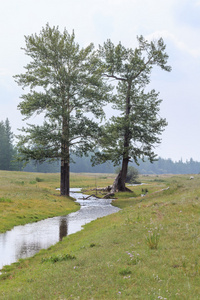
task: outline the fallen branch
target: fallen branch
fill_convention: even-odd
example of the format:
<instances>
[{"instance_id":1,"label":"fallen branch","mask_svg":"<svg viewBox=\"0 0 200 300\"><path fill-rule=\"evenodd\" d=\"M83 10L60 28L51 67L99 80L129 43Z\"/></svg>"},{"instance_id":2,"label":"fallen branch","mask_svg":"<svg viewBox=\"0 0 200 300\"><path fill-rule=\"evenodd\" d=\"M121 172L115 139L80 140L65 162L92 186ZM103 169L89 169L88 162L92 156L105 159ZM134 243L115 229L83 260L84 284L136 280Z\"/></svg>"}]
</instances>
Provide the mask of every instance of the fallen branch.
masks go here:
<instances>
[{"instance_id":1,"label":"fallen branch","mask_svg":"<svg viewBox=\"0 0 200 300\"><path fill-rule=\"evenodd\" d=\"M86 200L90 198L90 197L94 197L100 199L102 199L94 194L91 194L93 195L89 195L88 197L83 197L83 200Z\"/></svg>"},{"instance_id":2,"label":"fallen branch","mask_svg":"<svg viewBox=\"0 0 200 300\"><path fill-rule=\"evenodd\" d=\"M108 186L104 188L98 188L90 189L93 191L100 191L107 192L111 191L111 186Z\"/></svg>"}]
</instances>

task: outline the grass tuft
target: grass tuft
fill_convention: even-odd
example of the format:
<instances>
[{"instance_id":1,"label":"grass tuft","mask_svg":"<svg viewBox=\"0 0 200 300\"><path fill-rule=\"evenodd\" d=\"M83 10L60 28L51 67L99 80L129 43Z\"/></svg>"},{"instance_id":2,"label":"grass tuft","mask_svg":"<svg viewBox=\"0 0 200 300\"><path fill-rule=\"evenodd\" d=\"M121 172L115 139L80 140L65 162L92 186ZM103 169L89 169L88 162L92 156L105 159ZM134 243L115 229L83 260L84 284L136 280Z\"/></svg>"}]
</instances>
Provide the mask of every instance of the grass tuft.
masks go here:
<instances>
[{"instance_id":1,"label":"grass tuft","mask_svg":"<svg viewBox=\"0 0 200 300\"><path fill-rule=\"evenodd\" d=\"M72 255L68 254L64 254L62 255L53 255L47 258L42 258L41 263L51 262L52 263L60 262L70 260L76 259L76 257Z\"/></svg>"},{"instance_id":2,"label":"grass tuft","mask_svg":"<svg viewBox=\"0 0 200 300\"><path fill-rule=\"evenodd\" d=\"M119 272L119 274L124 276L132 274L132 271L128 268L124 268L126 269L121 269Z\"/></svg>"},{"instance_id":3,"label":"grass tuft","mask_svg":"<svg viewBox=\"0 0 200 300\"><path fill-rule=\"evenodd\" d=\"M0 198L0 202L4 203L2 202L7 203L5 202L9 203L12 203L13 201L11 199L3 197Z\"/></svg>"},{"instance_id":4,"label":"grass tuft","mask_svg":"<svg viewBox=\"0 0 200 300\"><path fill-rule=\"evenodd\" d=\"M11 277L11 273L2 273L4 274L0 274L0 280L5 280Z\"/></svg>"},{"instance_id":5,"label":"grass tuft","mask_svg":"<svg viewBox=\"0 0 200 300\"><path fill-rule=\"evenodd\" d=\"M158 245L160 237L159 233L155 232L149 232L149 234L146 238L146 243L150 249L157 249L158 247Z\"/></svg>"}]
</instances>

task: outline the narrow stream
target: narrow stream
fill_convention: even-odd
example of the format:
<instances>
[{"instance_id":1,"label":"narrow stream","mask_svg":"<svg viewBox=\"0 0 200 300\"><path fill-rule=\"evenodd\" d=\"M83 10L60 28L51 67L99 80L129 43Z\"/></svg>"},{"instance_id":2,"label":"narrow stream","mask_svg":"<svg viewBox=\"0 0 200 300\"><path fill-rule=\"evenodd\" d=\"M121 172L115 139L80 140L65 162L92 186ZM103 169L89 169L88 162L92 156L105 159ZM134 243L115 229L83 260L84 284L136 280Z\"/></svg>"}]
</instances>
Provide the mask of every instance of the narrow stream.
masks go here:
<instances>
[{"instance_id":1,"label":"narrow stream","mask_svg":"<svg viewBox=\"0 0 200 300\"><path fill-rule=\"evenodd\" d=\"M40 250L42 249L46 249L57 242L62 240L63 237L81 230L84 225L96 219L119 211L120 209L111 205L112 200L108 199L98 199L90 197L87 201L82 198L88 196L80 193L80 189L71 189L70 194L80 205L80 210L65 216L61 216L47 219L34 223L28 224L21 226L15 226L12 230L5 232L7 233L0 234L0 270L4 265L8 265L18 260L18 259L32 256Z\"/></svg>"}]
</instances>

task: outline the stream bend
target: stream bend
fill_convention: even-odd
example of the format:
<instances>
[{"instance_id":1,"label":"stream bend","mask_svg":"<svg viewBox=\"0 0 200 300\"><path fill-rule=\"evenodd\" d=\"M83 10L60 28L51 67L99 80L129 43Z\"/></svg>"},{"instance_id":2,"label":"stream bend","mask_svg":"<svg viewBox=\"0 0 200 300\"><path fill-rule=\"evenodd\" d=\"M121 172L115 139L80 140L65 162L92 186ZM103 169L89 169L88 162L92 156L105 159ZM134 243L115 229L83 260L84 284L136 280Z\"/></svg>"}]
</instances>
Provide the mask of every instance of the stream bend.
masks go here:
<instances>
[{"instance_id":1,"label":"stream bend","mask_svg":"<svg viewBox=\"0 0 200 300\"><path fill-rule=\"evenodd\" d=\"M76 199L76 200L80 205L80 210L69 214L65 216L61 216L50 218L21 226L15 226L12 230L5 232L7 233L0 234L0 269L4 266L17 261L18 259L32 256L42 249L46 249L51 246L62 240L63 237L81 230L84 225L96 219L119 211L120 209L111 205L112 199L98 199L91 197L87 200L84 200L83 197L88 197L80 192L82 190L77 188L78 189L70 189L70 196Z\"/></svg>"}]
</instances>

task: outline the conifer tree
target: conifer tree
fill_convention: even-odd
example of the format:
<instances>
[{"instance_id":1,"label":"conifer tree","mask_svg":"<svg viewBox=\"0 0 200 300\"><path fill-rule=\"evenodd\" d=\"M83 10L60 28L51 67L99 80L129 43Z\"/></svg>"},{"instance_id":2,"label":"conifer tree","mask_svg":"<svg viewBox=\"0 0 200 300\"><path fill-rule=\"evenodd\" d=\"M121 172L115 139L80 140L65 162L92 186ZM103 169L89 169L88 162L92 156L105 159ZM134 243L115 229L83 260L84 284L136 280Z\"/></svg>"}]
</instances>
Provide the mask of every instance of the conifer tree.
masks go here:
<instances>
[{"instance_id":1,"label":"conifer tree","mask_svg":"<svg viewBox=\"0 0 200 300\"><path fill-rule=\"evenodd\" d=\"M0 169L3 170L11 170L12 166L12 161L14 153L13 138L13 134L11 131L10 123L8 119L8 117L5 122L1 121L0 124Z\"/></svg>"}]
</instances>

